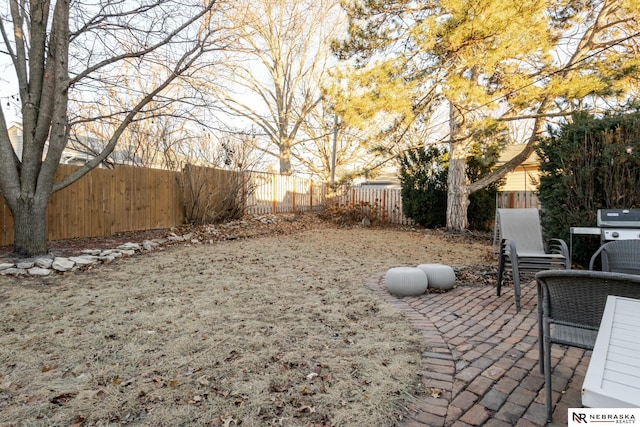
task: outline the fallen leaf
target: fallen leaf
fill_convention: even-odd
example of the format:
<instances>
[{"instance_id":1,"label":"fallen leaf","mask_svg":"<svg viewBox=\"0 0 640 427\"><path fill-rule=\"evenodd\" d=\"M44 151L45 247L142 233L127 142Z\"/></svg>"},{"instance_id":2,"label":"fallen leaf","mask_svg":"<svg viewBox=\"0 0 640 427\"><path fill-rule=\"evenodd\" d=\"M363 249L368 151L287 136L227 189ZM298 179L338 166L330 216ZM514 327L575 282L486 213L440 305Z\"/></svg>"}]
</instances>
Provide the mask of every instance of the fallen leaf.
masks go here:
<instances>
[{"instance_id":1,"label":"fallen leaf","mask_svg":"<svg viewBox=\"0 0 640 427\"><path fill-rule=\"evenodd\" d=\"M39 404L41 401L41 397L36 395L33 395L28 398L26 402L26 405L32 406L33 405Z\"/></svg>"},{"instance_id":2,"label":"fallen leaf","mask_svg":"<svg viewBox=\"0 0 640 427\"><path fill-rule=\"evenodd\" d=\"M63 405L70 401L70 400L74 399L77 394L78 393L72 392L68 392L70 393L63 393L51 399L50 402L57 405Z\"/></svg>"},{"instance_id":3,"label":"fallen leaf","mask_svg":"<svg viewBox=\"0 0 640 427\"><path fill-rule=\"evenodd\" d=\"M438 398L441 396L442 392L442 390L437 388L431 388L430 390L430 394L432 398Z\"/></svg>"},{"instance_id":4,"label":"fallen leaf","mask_svg":"<svg viewBox=\"0 0 640 427\"><path fill-rule=\"evenodd\" d=\"M315 407L304 405L296 409L298 412L302 412L315 413L316 411Z\"/></svg>"},{"instance_id":5,"label":"fallen leaf","mask_svg":"<svg viewBox=\"0 0 640 427\"><path fill-rule=\"evenodd\" d=\"M76 377L75 373L70 369L67 369L63 372L62 377L63 378Z\"/></svg>"},{"instance_id":6,"label":"fallen leaf","mask_svg":"<svg viewBox=\"0 0 640 427\"><path fill-rule=\"evenodd\" d=\"M289 383L271 383L269 386L269 391L272 392L276 392L278 393L287 391L289 389L290 385Z\"/></svg>"},{"instance_id":7,"label":"fallen leaf","mask_svg":"<svg viewBox=\"0 0 640 427\"><path fill-rule=\"evenodd\" d=\"M135 382L138 376L137 375L133 377L123 382L122 381L122 386L126 387L130 385Z\"/></svg>"},{"instance_id":8,"label":"fallen leaf","mask_svg":"<svg viewBox=\"0 0 640 427\"><path fill-rule=\"evenodd\" d=\"M53 365L43 364L41 370L42 373L48 372L53 369Z\"/></svg>"},{"instance_id":9,"label":"fallen leaf","mask_svg":"<svg viewBox=\"0 0 640 427\"><path fill-rule=\"evenodd\" d=\"M315 395L316 393L314 389L307 385L304 385L299 391L299 393L306 396L311 395Z\"/></svg>"},{"instance_id":10,"label":"fallen leaf","mask_svg":"<svg viewBox=\"0 0 640 427\"><path fill-rule=\"evenodd\" d=\"M236 420L234 420L232 416L227 417L229 418L222 418L223 424L224 422L224 427L228 427L230 426L232 422L237 426L237 424Z\"/></svg>"},{"instance_id":11,"label":"fallen leaf","mask_svg":"<svg viewBox=\"0 0 640 427\"><path fill-rule=\"evenodd\" d=\"M76 416L72 422L69 427L81 427L84 423L86 421L86 417L79 415L77 416Z\"/></svg>"}]
</instances>

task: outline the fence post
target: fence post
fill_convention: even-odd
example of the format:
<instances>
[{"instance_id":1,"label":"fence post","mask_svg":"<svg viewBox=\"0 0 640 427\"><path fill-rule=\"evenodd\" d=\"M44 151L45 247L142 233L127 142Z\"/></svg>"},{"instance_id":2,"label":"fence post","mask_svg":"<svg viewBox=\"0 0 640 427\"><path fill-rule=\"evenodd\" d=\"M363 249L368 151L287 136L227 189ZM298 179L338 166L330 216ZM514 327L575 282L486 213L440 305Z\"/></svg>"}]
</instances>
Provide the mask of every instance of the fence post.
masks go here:
<instances>
[{"instance_id":1,"label":"fence post","mask_svg":"<svg viewBox=\"0 0 640 427\"><path fill-rule=\"evenodd\" d=\"M382 197L381 204L382 204L380 212L380 220L384 222L386 210L386 200L387 190L385 189L383 189L382 193Z\"/></svg>"},{"instance_id":2,"label":"fence post","mask_svg":"<svg viewBox=\"0 0 640 427\"><path fill-rule=\"evenodd\" d=\"M273 174L275 175L272 175L272 211L273 213L277 213L277 175Z\"/></svg>"},{"instance_id":3,"label":"fence post","mask_svg":"<svg viewBox=\"0 0 640 427\"><path fill-rule=\"evenodd\" d=\"M310 207L310 211L313 211L313 180L310 180L309 183L309 189Z\"/></svg>"},{"instance_id":4,"label":"fence post","mask_svg":"<svg viewBox=\"0 0 640 427\"><path fill-rule=\"evenodd\" d=\"M241 194L242 212L242 216L246 215L247 197L247 187L246 176L246 172L242 171L244 172L241 172Z\"/></svg>"},{"instance_id":5,"label":"fence post","mask_svg":"<svg viewBox=\"0 0 640 427\"><path fill-rule=\"evenodd\" d=\"M292 181L291 185L292 191L292 210L295 214L296 210L296 196L297 190L296 181L295 177L291 177Z\"/></svg>"}]
</instances>

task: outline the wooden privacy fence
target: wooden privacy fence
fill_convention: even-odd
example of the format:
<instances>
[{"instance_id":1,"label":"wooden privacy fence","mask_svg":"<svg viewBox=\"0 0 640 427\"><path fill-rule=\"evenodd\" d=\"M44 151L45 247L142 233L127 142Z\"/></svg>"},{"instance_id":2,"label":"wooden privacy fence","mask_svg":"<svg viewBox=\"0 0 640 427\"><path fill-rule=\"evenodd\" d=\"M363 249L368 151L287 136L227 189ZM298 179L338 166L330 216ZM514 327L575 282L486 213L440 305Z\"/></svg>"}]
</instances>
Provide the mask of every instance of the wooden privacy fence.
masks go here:
<instances>
[{"instance_id":1,"label":"wooden privacy fence","mask_svg":"<svg viewBox=\"0 0 640 427\"><path fill-rule=\"evenodd\" d=\"M83 178L66 188L53 194L47 210L47 237L50 241L62 239L109 236L122 232L168 228L184 224L187 219L194 221L214 221L221 218L231 209L242 209L239 213L258 214L309 211L323 208L329 199L333 202L365 210L374 219L397 224L413 224L411 220L403 216L400 189L367 189L356 187L345 187L329 194L329 185L304 178L260 172L236 172L210 168L188 166L181 172L129 166L118 166L113 169L94 169ZM0 197L0 246L12 245L14 236L13 219L4 198ZM71 174L78 167L60 164L55 180Z\"/></svg>"},{"instance_id":2,"label":"wooden privacy fence","mask_svg":"<svg viewBox=\"0 0 640 427\"><path fill-rule=\"evenodd\" d=\"M184 224L187 219L201 221L214 221L228 213L229 209L241 208L243 213L256 214L306 211L323 207L327 186L308 179L257 172L238 172L191 166L187 166L182 172L127 166L118 166L113 169L94 169L79 181L52 195L47 212L47 237L49 241L74 238L110 236L120 232L168 228ZM0 197L0 246L12 245L14 236L13 219L4 198ZM60 164L55 180L71 174L78 167Z\"/></svg>"},{"instance_id":3,"label":"wooden privacy fence","mask_svg":"<svg viewBox=\"0 0 640 427\"><path fill-rule=\"evenodd\" d=\"M95 169L78 181L66 188L53 194L50 200L47 211L47 240L57 240L70 238L108 236L125 231L146 230L172 227L184 223L184 211L182 191L178 181L179 172L127 166L119 166L114 169ZM4 198L0 198L0 245L9 245L13 243L13 219ZM60 164L56 176L56 180L72 173L78 167Z\"/></svg>"},{"instance_id":4,"label":"wooden privacy fence","mask_svg":"<svg viewBox=\"0 0 640 427\"><path fill-rule=\"evenodd\" d=\"M245 203L244 212L251 214L280 213L303 211L310 211L324 206L328 187L326 183L319 184L310 179L262 172L244 172L244 186L243 191Z\"/></svg>"},{"instance_id":5,"label":"wooden privacy fence","mask_svg":"<svg viewBox=\"0 0 640 427\"><path fill-rule=\"evenodd\" d=\"M340 205L354 209L359 209L372 219L395 224L412 225L414 221L404 216L402 208L401 189L374 189L358 187L342 187L332 196L331 201Z\"/></svg>"},{"instance_id":6,"label":"wooden privacy fence","mask_svg":"<svg viewBox=\"0 0 640 427\"><path fill-rule=\"evenodd\" d=\"M540 203L536 193L529 191L506 191L504 192L499 192L496 196L496 208L540 208Z\"/></svg>"},{"instance_id":7,"label":"wooden privacy fence","mask_svg":"<svg viewBox=\"0 0 640 427\"><path fill-rule=\"evenodd\" d=\"M199 222L214 222L225 217L226 212L249 214L288 213L314 210L324 206L327 184L319 184L310 179L264 172L249 171L239 172L188 165L183 171L181 179L183 183L187 219Z\"/></svg>"}]
</instances>

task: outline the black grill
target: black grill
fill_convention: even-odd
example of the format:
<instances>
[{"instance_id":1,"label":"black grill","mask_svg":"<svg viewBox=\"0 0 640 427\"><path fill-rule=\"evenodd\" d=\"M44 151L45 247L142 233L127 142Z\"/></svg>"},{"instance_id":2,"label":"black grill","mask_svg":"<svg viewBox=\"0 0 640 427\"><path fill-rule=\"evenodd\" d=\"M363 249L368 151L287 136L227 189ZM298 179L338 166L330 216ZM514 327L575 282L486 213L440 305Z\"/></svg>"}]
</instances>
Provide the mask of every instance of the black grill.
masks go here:
<instances>
[{"instance_id":1,"label":"black grill","mask_svg":"<svg viewBox=\"0 0 640 427\"><path fill-rule=\"evenodd\" d=\"M601 241L622 240L629 240L640 239L640 209L600 209L597 213L597 224L601 231Z\"/></svg>"}]
</instances>

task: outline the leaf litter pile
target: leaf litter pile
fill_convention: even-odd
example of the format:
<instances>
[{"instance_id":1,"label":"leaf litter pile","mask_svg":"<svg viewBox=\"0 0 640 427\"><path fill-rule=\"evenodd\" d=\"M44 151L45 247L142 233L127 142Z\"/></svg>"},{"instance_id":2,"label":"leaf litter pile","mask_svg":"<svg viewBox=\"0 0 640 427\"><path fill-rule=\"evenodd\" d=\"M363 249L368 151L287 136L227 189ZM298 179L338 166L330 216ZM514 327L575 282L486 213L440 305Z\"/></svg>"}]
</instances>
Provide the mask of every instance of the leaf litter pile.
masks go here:
<instances>
[{"instance_id":1,"label":"leaf litter pile","mask_svg":"<svg viewBox=\"0 0 640 427\"><path fill-rule=\"evenodd\" d=\"M289 218L290 228L274 227L275 232L256 231L252 237L202 244L181 244L95 268L37 279L0 277L0 425L87 426L123 425L188 426L395 426L415 397L432 393L419 382L421 355L427 345L395 309L375 296L365 285L394 266L439 262L472 270L490 263L491 242L409 228L343 227L297 217Z\"/></svg>"}]
</instances>

